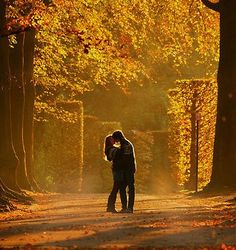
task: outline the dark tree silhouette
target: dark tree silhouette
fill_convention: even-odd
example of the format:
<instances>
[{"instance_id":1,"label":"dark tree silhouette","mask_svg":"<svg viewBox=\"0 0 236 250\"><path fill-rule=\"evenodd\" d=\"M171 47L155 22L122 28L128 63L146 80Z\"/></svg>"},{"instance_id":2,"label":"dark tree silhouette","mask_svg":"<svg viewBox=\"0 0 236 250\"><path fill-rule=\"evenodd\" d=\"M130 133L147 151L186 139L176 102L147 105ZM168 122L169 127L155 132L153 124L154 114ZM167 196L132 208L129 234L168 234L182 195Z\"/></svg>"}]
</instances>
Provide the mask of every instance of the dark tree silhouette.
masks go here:
<instances>
[{"instance_id":1,"label":"dark tree silhouette","mask_svg":"<svg viewBox=\"0 0 236 250\"><path fill-rule=\"evenodd\" d=\"M217 110L216 131L214 149L213 166L211 180L209 187L217 187L222 188L223 186L236 187L236 110L236 0L221 0L216 3L214 3L208 0L202 0L203 3L209 8L220 13L220 57L218 71L218 97Z\"/></svg>"},{"instance_id":2,"label":"dark tree silhouette","mask_svg":"<svg viewBox=\"0 0 236 250\"><path fill-rule=\"evenodd\" d=\"M35 87L33 79L33 64L35 44L35 38L36 32L33 28L25 33L24 59L24 73L25 95L24 121L23 132L24 130L24 143L26 155L26 170L29 182L34 191L42 191L35 180L34 175L34 170L33 147L34 144L33 141L34 136L33 135L33 113L34 109L35 91Z\"/></svg>"},{"instance_id":3,"label":"dark tree silhouette","mask_svg":"<svg viewBox=\"0 0 236 250\"><path fill-rule=\"evenodd\" d=\"M0 139L0 205L11 207L7 202L8 199L16 199L19 201L28 201L32 199L22 193L21 188L31 190L38 190L38 186L34 180L33 173L33 110L35 93L33 79L33 65L35 38L35 30L31 28L20 32L14 32L17 40L17 44L15 44L14 48L10 48L6 26L7 22L6 17L6 5L7 1L0 1L0 59L1 57L0 67Z\"/></svg>"},{"instance_id":4,"label":"dark tree silhouette","mask_svg":"<svg viewBox=\"0 0 236 250\"><path fill-rule=\"evenodd\" d=\"M25 97L25 92L24 69L24 58L25 36L25 31L16 35L17 43L13 46L15 47L10 49L10 60L11 86L11 119L12 135L14 148L19 159L19 163L17 169L17 182L19 186L25 189L30 189L30 186L26 170L26 155L24 141L24 132L23 128L24 122Z\"/></svg>"},{"instance_id":5,"label":"dark tree silhouette","mask_svg":"<svg viewBox=\"0 0 236 250\"><path fill-rule=\"evenodd\" d=\"M6 185L12 189L19 190L16 181L16 170L18 163L18 158L14 149L12 137L11 120L11 78L10 74L9 53L9 46L8 37L0 37L0 56L1 60L0 73L0 126L0 178ZM0 5L0 31L4 30L6 23L5 13L6 9L6 2L1 0Z\"/></svg>"}]
</instances>

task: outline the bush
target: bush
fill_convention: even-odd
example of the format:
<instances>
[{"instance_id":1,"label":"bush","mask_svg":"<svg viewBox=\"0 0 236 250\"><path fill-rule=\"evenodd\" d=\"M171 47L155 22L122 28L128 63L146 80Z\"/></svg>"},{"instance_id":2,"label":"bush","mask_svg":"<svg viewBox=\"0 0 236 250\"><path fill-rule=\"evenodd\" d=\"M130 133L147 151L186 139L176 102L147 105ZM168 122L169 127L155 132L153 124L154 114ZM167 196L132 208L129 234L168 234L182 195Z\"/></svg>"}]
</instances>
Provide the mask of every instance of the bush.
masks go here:
<instances>
[{"instance_id":1,"label":"bush","mask_svg":"<svg viewBox=\"0 0 236 250\"><path fill-rule=\"evenodd\" d=\"M169 94L170 98L169 119L170 117L170 134L169 141L172 169L178 184L183 186L191 190L195 188L196 163L197 159L196 145L197 141L196 129L197 119L201 118L198 122L199 126L198 159L199 172L198 177L199 183L199 187L203 187L209 182L211 174L213 153L216 112L217 90L217 83L213 80L185 80L185 81L176 81L176 88L171 90Z\"/></svg>"},{"instance_id":2,"label":"bush","mask_svg":"<svg viewBox=\"0 0 236 250\"><path fill-rule=\"evenodd\" d=\"M35 166L36 178L41 185L49 191L64 192L77 192L81 190L83 162L83 106L81 102L68 102L64 103L62 102L56 104L55 109L57 111L43 116L43 119L38 119L35 123Z\"/></svg>"}]
</instances>

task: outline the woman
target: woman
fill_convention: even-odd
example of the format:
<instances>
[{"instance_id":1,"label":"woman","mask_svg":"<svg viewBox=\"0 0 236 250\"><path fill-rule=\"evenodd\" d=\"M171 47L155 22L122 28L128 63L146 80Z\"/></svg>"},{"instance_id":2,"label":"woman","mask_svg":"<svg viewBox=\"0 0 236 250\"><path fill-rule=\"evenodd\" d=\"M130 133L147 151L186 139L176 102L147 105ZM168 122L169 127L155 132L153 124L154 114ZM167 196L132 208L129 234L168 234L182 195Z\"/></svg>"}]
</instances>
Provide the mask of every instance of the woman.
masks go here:
<instances>
[{"instance_id":1,"label":"woman","mask_svg":"<svg viewBox=\"0 0 236 250\"><path fill-rule=\"evenodd\" d=\"M118 191L119 191L122 184L123 179L123 175L121 169L119 166L120 148L114 146L115 142L112 136L110 135L105 138L105 139L104 151L106 158L108 161L112 161L112 165L113 183L113 187L111 192L108 198L107 207L107 212L117 213L116 209L115 208L115 204Z\"/></svg>"}]
</instances>

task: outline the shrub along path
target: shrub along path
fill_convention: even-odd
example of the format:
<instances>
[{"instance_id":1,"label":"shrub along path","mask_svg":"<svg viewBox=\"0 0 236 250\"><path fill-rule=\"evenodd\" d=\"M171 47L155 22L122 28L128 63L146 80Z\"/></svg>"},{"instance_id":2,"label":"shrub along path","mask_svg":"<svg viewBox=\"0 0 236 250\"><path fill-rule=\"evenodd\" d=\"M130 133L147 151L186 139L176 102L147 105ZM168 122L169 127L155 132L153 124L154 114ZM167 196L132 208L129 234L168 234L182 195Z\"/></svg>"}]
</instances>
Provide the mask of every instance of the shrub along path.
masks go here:
<instances>
[{"instance_id":1,"label":"shrub along path","mask_svg":"<svg viewBox=\"0 0 236 250\"><path fill-rule=\"evenodd\" d=\"M179 194L159 195L144 195L138 194L136 198L135 214L114 214L105 212L107 194L35 194L36 203L30 206L18 205L19 210L8 213L0 214L0 249L14 247L18 246L30 249L37 246L46 248L50 247L87 248L104 248L113 249L130 247L143 249L154 247L158 248L165 247L184 247L191 248L214 247L234 249L232 246L236 246L236 203L233 199L236 195L235 193L220 195L216 195L211 197L201 196L190 196L185 193L177 193ZM120 205L118 202L118 209Z\"/></svg>"}]
</instances>

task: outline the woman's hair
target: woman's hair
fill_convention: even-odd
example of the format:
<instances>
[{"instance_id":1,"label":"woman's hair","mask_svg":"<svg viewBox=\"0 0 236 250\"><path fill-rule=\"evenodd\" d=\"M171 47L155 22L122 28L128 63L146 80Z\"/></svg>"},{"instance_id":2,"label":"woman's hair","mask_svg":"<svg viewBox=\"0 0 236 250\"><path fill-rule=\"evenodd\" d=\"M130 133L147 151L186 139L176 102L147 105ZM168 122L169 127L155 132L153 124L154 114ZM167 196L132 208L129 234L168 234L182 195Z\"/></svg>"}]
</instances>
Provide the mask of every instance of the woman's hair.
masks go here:
<instances>
[{"instance_id":1,"label":"woman's hair","mask_svg":"<svg viewBox=\"0 0 236 250\"><path fill-rule=\"evenodd\" d=\"M106 156L108 152L108 149L112 147L113 145L113 137L110 135L108 135L105 139L104 148L104 152Z\"/></svg>"}]
</instances>

